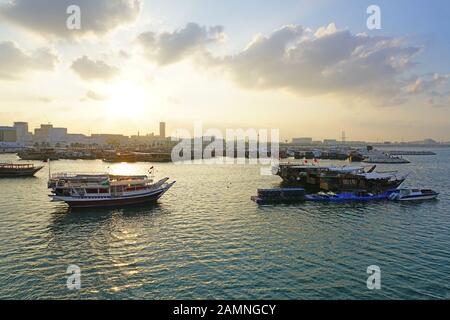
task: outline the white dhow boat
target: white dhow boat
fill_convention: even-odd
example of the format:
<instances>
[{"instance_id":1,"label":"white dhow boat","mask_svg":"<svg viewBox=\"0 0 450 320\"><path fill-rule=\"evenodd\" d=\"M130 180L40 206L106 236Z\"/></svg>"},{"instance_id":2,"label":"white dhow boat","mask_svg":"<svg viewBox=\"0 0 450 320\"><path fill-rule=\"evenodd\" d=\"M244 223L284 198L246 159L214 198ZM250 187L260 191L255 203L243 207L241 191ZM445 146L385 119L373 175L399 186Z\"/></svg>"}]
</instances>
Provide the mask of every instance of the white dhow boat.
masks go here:
<instances>
[{"instance_id":1,"label":"white dhow boat","mask_svg":"<svg viewBox=\"0 0 450 320\"><path fill-rule=\"evenodd\" d=\"M429 200L436 199L438 196L440 194L430 189L412 189L404 188L402 189L398 189L394 191L389 195L389 199L391 200L400 201L412 201Z\"/></svg>"},{"instance_id":2,"label":"white dhow boat","mask_svg":"<svg viewBox=\"0 0 450 320\"><path fill-rule=\"evenodd\" d=\"M51 175L47 186L52 190L51 198L54 202L65 202L71 207L81 207L85 208L90 207L121 206L126 205L143 204L155 202L168 190L173 186L175 182L168 182L169 178L165 178L156 182L152 179L145 175L139 176L112 175L107 173L93 174L82 174L61 173Z\"/></svg>"}]
</instances>

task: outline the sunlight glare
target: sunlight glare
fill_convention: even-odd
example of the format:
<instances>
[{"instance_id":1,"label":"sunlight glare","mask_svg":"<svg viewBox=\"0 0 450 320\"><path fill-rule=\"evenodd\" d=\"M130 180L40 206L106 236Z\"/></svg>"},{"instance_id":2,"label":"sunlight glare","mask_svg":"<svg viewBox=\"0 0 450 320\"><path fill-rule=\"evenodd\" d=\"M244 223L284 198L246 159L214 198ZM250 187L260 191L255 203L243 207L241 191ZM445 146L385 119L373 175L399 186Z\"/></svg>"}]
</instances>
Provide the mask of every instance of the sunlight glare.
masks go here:
<instances>
[{"instance_id":1,"label":"sunlight glare","mask_svg":"<svg viewBox=\"0 0 450 320\"><path fill-rule=\"evenodd\" d=\"M122 81L113 85L112 84L109 94L109 98L107 102L104 106L105 112L110 118L132 118L136 119L143 115L148 100L146 97L144 89L138 84L127 81Z\"/></svg>"}]
</instances>

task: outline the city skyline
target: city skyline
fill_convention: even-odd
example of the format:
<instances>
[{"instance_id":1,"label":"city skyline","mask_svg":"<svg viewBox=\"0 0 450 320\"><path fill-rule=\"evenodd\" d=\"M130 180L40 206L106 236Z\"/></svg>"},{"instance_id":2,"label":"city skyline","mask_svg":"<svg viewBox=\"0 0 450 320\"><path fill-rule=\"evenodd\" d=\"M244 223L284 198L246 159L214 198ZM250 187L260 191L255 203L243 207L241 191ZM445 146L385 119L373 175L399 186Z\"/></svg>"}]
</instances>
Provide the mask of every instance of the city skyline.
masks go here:
<instances>
[{"instance_id":1,"label":"city skyline","mask_svg":"<svg viewBox=\"0 0 450 320\"><path fill-rule=\"evenodd\" d=\"M59 126L55 126L51 123L41 124L36 127L31 127L27 121L15 121L11 127L0 123L0 133L6 131L15 131L15 142L19 143L24 142L29 143L38 143L49 142L54 144L67 143L65 144L78 143L85 144L98 143L90 139L94 138L102 142L108 137L131 139L131 140L139 138L152 140L165 139L169 140L173 139L185 138L176 131L171 134L167 135L167 125L164 121L159 123L159 135L154 132L145 132L141 133L139 130L133 134L129 135L119 132L91 132L87 134L73 131L69 128ZM321 144L328 145L346 143L350 144L367 143L412 143L435 144L440 143L449 145L450 141L443 141L435 140L429 137L425 137L419 140L401 141L381 139L375 141L365 140L355 140L349 139L344 130L338 138L334 137L320 138L307 136L299 137L293 137L289 139L284 139L281 137L279 143L286 143L302 145L315 144ZM189 137L198 138L205 138L204 134L200 136L196 136L191 134ZM0 139L0 143L9 142ZM227 135L224 132L223 136Z\"/></svg>"},{"instance_id":2,"label":"city skyline","mask_svg":"<svg viewBox=\"0 0 450 320\"><path fill-rule=\"evenodd\" d=\"M65 1L19 0L14 2L0 1L0 124L7 125L19 119L29 122L32 127L51 122L80 133L119 133L127 135L157 131L157 122L168 122L167 134L171 134L181 128L189 130L195 121L202 121L206 128L279 128L282 140L310 136L318 140L339 137L344 129L350 140L378 141L411 141L431 138L440 141L450 141L450 47L448 39L450 3L434 1L433 7L420 1L376 1L381 11L381 30L367 29L367 9L373 1L348 1L345 6L334 1L250 1L242 2L178 1L167 3L158 1L99 0L94 2L83 0ZM78 5L81 10L81 30L69 30L66 25L68 5Z\"/></svg>"}]
</instances>

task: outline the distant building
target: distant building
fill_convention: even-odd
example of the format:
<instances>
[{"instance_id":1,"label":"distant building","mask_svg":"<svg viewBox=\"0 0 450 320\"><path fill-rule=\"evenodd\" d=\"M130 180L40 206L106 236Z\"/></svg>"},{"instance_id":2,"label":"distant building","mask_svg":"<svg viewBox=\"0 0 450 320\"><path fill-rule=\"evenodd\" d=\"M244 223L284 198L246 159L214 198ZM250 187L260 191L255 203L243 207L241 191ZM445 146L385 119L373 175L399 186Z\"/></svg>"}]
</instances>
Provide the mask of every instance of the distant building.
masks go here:
<instances>
[{"instance_id":1,"label":"distant building","mask_svg":"<svg viewBox=\"0 0 450 320\"><path fill-rule=\"evenodd\" d=\"M92 134L91 137L91 144L106 145L127 145L129 142L129 137L119 134Z\"/></svg>"},{"instance_id":2,"label":"distant building","mask_svg":"<svg viewBox=\"0 0 450 320\"><path fill-rule=\"evenodd\" d=\"M40 128L36 128L34 131L34 141L37 142L50 142L50 132L53 127L54 126L50 124L44 125L46 124L41 124Z\"/></svg>"},{"instance_id":3,"label":"distant building","mask_svg":"<svg viewBox=\"0 0 450 320\"><path fill-rule=\"evenodd\" d=\"M166 123L164 122L160 122L160 138L165 139L166 137Z\"/></svg>"},{"instance_id":4,"label":"distant building","mask_svg":"<svg viewBox=\"0 0 450 320\"><path fill-rule=\"evenodd\" d=\"M67 134L66 139L67 139L67 143L68 145L75 144L79 144L86 145L90 144L90 138L83 134Z\"/></svg>"},{"instance_id":5,"label":"distant building","mask_svg":"<svg viewBox=\"0 0 450 320\"><path fill-rule=\"evenodd\" d=\"M439 144L438 143L438 142L432 139L427 139L423 140L423 143L427 145Z\"/></svg>"},{"instance_id":6,"label":"distant building","mask_svg":"<svg viewBox=\"0 0 450 320\"><path fill-rule=\"evenodd\" d=\"M155 142L156 137L153 133L142 136L140 135L132 135L130 138L130 143L136 145L144 145L151 144L154 140Z\"/></svg>"},{"instance_id":7,"label":"distant building","mask_svg":"<svg viewBox=\"0 0 450 320\"><path fill-rule=\"evenodd\" d=\"M16 130L17 136L17 140L21 142L31 140L30 138L29 127L27 122L14 122L14 127Z\"/></svg>"},{"instance_id":8,"label":"distant building","mask_svg":"<svg viewBox=\"0 0 450 320\"><path fill-rule=\"evenodd\" d=\"M12 127L0 127L0 142L13 143L17 142L17 133L16 128Z\"/></svg>"},{"instance_id":9,"label":"distant building","mask_svg":"<svg viewBox=\"0 0 450 320\"><path fill-rule=\"evenodd\" d=\"M308 144L312 144L313 140L312 138L308 137L303 137L299 138L293 138L292 140L292 144L301 145Z\"/></svg>"},{"instance_id":10,"label":"distant building","mask_svg":"<svg viewBox=\"0 0 450 320\"><path fill-rule=\"evenodd\" d=\"M338 143L339 142L335 139L324 139L323 142L323 144L328 145L337 145Z\"/></svg>"},{"instance_id":11,"label":"distant building","mask_svg":"<svg viewBox=\"0 0 450 320\"><path fill-rule=\"evenodd\" d=\"M50 135L49 139L51 144L63 144L67 143L67 128L51 128L49 133Z\"/></svg>"}]
</instances>

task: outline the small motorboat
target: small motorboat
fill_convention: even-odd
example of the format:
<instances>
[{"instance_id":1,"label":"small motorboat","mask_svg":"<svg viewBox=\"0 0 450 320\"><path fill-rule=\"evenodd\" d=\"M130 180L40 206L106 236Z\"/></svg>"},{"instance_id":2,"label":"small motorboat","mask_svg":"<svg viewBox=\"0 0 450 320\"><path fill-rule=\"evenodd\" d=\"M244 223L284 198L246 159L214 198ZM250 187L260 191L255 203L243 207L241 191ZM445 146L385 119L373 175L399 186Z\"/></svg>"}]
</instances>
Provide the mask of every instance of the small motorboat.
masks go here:
<instances>
[{"instance_id":1,"label":"small motorboat","mask_svg":"<svg viewBox=\"0 0 450 320\"><path fill-rule=\"evenodd\" d=\"M252 196L251 199L258 204L263 204L286 203L292 203L301 202L305 200L305 189L301 188L276 188L272 189L258 189L258 193L257 196Z\"/></svg>"},{"instance_id":2,"label":"small motorboat","mask_svg":"<svg viewBox=\"0 0 450 320\"><path fill-rule=\"evenodd\" d=\"M401 188L403 189L398 189L390 192L389 197L390 200L399 201L412 201L431 200L436 199L438 196L440 194L430 189L415 189Z\"/></svg>"},{"instance_id":3,"label":"small motorboat","mask_svg":"<svg viewBox=\"0 0 450 320\"><path fill-rule=\"evenodd\" d=\"M388 200L388 194L386 193L381 194L377 195L372 194L365 191L355 191L357 192L345 193L338 193L338 194L331 192L326 193L320 192L316 194L306 195L305 198L306 201L319 202L334 202L357 201L365 201L384 200Z\"/></svg>"}]
</instances>

